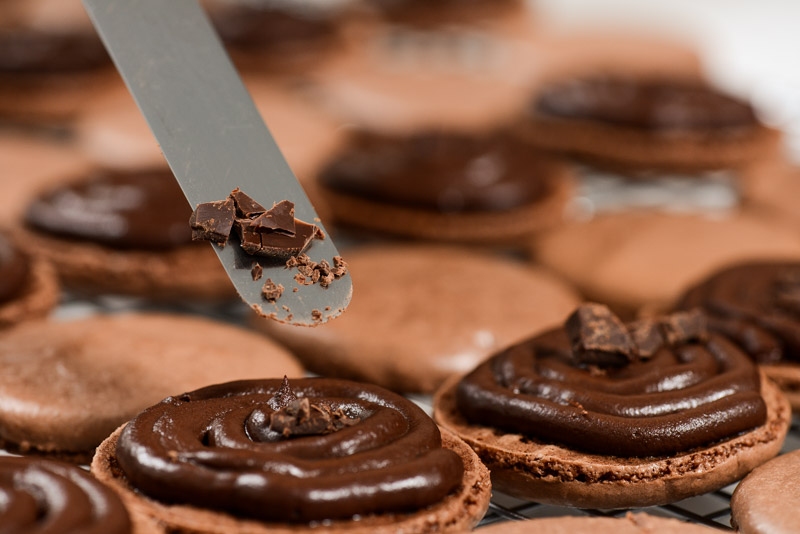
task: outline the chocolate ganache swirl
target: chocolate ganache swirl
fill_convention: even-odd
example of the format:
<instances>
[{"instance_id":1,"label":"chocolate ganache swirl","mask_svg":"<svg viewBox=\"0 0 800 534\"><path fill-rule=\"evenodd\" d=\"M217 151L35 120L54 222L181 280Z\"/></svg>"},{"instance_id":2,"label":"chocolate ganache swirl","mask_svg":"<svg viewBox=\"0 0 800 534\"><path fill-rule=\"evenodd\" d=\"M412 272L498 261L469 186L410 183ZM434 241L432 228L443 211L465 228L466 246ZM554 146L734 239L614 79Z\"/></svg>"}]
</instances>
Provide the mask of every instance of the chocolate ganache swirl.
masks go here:
<instances>
[{"instance_id":1,"label":"chocolate ganache swirl","mask_svg":"<svg viewBox=\"0 0 800 534\"><path fill-rule=\"evenodd\" d=\"M460 212L503 211L530 204L546 196L552 190L552 181L560 171L560 164L533 150L508 133L497 132L483 136L431 131L406 137L393 137L364 132L354 137L352 145L321 173L319 182L331 190L375 201L413 208L449 213Z\"/></svg>"},{"instance_id":2,"label":"chocolate ganache swirl","mask_svg":"<svg viewBox=\"0 0 800 534\"><path fill-rule=\"evenodd\" d=\"M783 361L800 362L800 262L784 261L752 262L735 265L719 271L690 289L680 299L676 309L700 307L707 313L710 329L723 334L734 341L757 362L767 364Z\"/></svg>"},{"instance_id":3,"label":"chocolate ganache swirl","mask_svg":"<svg viewBox=\"0 0 800 534\"><path fill-rule=\"evenodd\" d=\"M191 243L191 231L188 223L192 209L169 170L149 170L136 172L98 172L83 180L62 185L45 192L32 202L26 213L26 223L34 229L61 237L92 242L119 249L164 250Z\"/></svg>"},{"instance_id":4,"label":"chocolate ganache swirl","mask_svg":"<svg viewBox=\"0 0 800 534\"><path fill-rule=\"evenodd\" d=\"M567 327L552 330L508 348L481 365L459 382L456 392L457 407L469 422L490 426L589 453L629 457L668 456L720 441L756 427L766 421L766 406L760 394L759 372L746 355L721 336L706 334L700 312L686 313L624 325L603 306L587 304L581 307L567 322Z\"/></svg>"},{"instance_id":5,"label":"chocolate ganache swirl","mask_svg":"<svg viewBox=\"0 0 800 534\"><path fill-rule=\"evenodd\" d=\"M605 76L568 79L548 86L538 94L534 104L535 111L542 115L566 119L594 121L614 125L654 131L675 130L707 130L755 126L757 122L752 106L697 82Z\"/></svg>"},{"instance_id":6,"label":"chocolate ganache swirl","mask_svg":"<svg viewBox=\"0 0 800 534\"><path fill-rule=\"evenodd\" d=\"M127 511L115 493L75 466L38 458L20 457L2 457L0 461L0 530L5 534L36 534L59 533L102 534L127 534L133 531Z\"/></svg>"},{"instance_id":7,"label":"chocolate ganache swirl","mask_svg":"<svg viewBox=\"0 0 800 534\"><path fill-rule=\"evenodd\" d=\"M377 387L338 380L310 379L286 380L239 381L210 387L165 400L141 413L125 427L118 441L117 459L131 485L150 497L170 503L184 503L268 521L299 522L350 518L357 515L414 511L440 501L461 484L464 468L459 455L442 447L440 433L434 422L411 401Z\"/></svg>"},{"instance_id":8,"label":"chocolate ganache swirl","mask_svg":"<svg viewBox=\"0 0 800 534\"><path fill-rule=\"evenodd\" d=\"M28 258L23 254L4 236L0 234L0 303L8 302L20 294L25 286L28 279L30 266Z\"/></svg>"}]
</instances>

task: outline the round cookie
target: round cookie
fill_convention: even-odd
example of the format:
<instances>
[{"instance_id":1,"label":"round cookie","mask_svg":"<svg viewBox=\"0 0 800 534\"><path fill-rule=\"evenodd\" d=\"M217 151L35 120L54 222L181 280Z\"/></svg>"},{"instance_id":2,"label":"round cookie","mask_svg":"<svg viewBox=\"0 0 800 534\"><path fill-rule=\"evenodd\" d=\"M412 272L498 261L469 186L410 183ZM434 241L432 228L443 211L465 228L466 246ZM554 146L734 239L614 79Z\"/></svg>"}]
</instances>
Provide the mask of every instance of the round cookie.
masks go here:
<instances>
[{"instance_id":1,"label":"round cookie","mask_svg":"<svg viewBox=\"0 0 800 534\"><path fill-rule=\"evenodd\" d=\"M730 214L713 217L641 211L602 214L587 222L574 222L539 237L533 247L536 260L559 274L572 283L589 299L607 304L623 315L633 315L644 306L663 310L668 309L683 289L727 264L748 259L788 259L800 257L800 238L794 233L751 214Z\"/></svg>"},{"instance_id":2,"label":"round cookie","mask_svg":"<svg viewBox=\"0 0 800 534\"><path fill-rule=\"evenodd\" d=\"M565 163L528 147L506 129L491 132L467 134L451 130L422 131L408 136L381 135L375 132L362 132L352 137L351 141L320 173L317 184L337 223L391 235L439 241L512 245L560 222L573 189L570 170Z\"/></svg>"},{"instance_id":3,"label":"round cookie","mask_svg":"<svg viewBox=\"0 0 800 534\"><path fill-rule=\"evenodd\" d=\"M32 256L44 258L55 266L65 287L87 294L106 293L132 295L163 301L185 300L214 302L231 299L235 294L232 284L213 251L207 244L192 241L189 220L192 211L171 172L160 169L141 169L134 172L95 171L44 190L28 205L24 224L16 230L18 241Z\"/></svg>"},{"instance_id":4,"label":"round cookie","mask_svg":"<svg viewBox=\"0 0 800 534\"><path fill-rule=\"evenodd\" d=\"M739 483L731 498L732 524L737 531L743 534L788 534L796 531L800 520L800 451L794 451L775 458L755 469Z\"/></svg>"},{"instance_id":5,"label":"round cookie","mask_svg":"<svg viewBox=\"0 0 800 534\"><path fill-rule=\"evenodd\" d=\"M710 328L730 338L759 365L765 374L779 385L795 410L800 408L800 322L797 318L798 302L798 289L800 285L800 261L756 261L734 264L719 270L686 290L675 305L676 309L702 308L708 316Z\"/></svg>"},{"instance_id":6,"label":"round cookie","mask_svg":"<svg viewBox=\"0 0 800 534\"><path fill-rule=\"evenodd\" d=\"M739 167L778 154L780 133L760 123L751 105L718 91L702 80L689 77L650 76L589 70L581 74L545 82L536 90L525 118L520 121L520 133L533 147L569 155L592 164L635 171L696 171Z\"/></svg>"},{"instance_id":7,"label":"round cookie","mask_svg":"<svg viewBox=\"0 0 800 534\"><path fill-rule=\"evenodd\" d=\"M159 534L165 531L148 518L131 516L116 493L76 466L39 458L0 457L0 493L4 498L0 513L0 520L5 534L28 534L32 532L79 532L87 534Z\"/></svg>"},{"instance_id":8,"label":"round cookie","mask_svg":"<svg viewBox=\"0 0 800 534\"><path fill-rule=\"evenodd\" d=\"M595 517L566 517L534 519L525 521L503 522L480 529L480 533L491 534L524 534L528 533L545 534L650 534L656 532L660 534L709 534L717 530L679 520L654 516L643 513L633 514L629 513L623 518Z\"/></svg>"},{"instance_id":9,"label":"round cookie","mask_svg":"<svg viewBox=\"0 0 800 534\"><path fill-rule=\"evenodd\" d=\"M800 197L800 169L785 160L776 159L761 165L758 174L745 182L743 195L749 202L743 208L765 217L770 217L782 224L794 229L800 228L800 212L796 208L795 199Z\"/></svg>"},{"instance_id":10,"label":"round cookie","mask_svg":"<svg viewBox=\"0 0 800 534\"><path fill-rule=\"evenodd\" d=\"M91 465L92 473L119 493L126 505L167 525L171 532L201 533L322 531L327 532L462 532L474 526L488 509L490 494L488 471L464 442L446 432L442 433L422 410L407 399L372 385L329 379L239 381L208 387L150 407L102 443ZM193 456L212 454L214 458L209 464ZM199 436L194 428L199 424L206 430ZM168 456L171 468L159 468ZM169 428L160 423L170 419Z\"/></svg>"},{"instance_id":11,"label":"round cookie","mask_svg":"<svg viewBox=\"0 0 800 534\"><path fill-rule=\"evenodd\" d=\"M110 75L111 63L105 50L79 0L32 0L24 2L4 2L0 7L0 116L25 122L42 122L65 121L74 116L85 102L87 93L95 84L100 83Z\"/></svg>"},{"instance_id":12,"label":"round cookie","mask_svg":"<svg viewBox=\"0 0 800 534\"><path fill-rule=\"evenodd\" d=\"M0 361L5 370L0 379L0 441L5 449L23 452L35 452L79 462L88 460L99 443L121 424L149 405L176 391L185 391L218 381L278 375L301 376L302 368L289 354L263 337L232 326L196 317L159 314L124 314L113 316L97 316L69 322L35 322L22 325L4 334L0 340Z\"/></svg>"},{"instance_id":13,"label":"round cookie","mask_svg":"<svg viewBox=\"0 0 800 534\"><path fill-rule=\"evenodd\" d=\"M55 271L51 265L43 260L29 257L25 254L4 235L0 232L0 329L4 329L28 320L44 317L56 306L59 300L59 286Z\"/></svg>"},{"instance_id":14,"label":"round cookie","mask_svg":"<svg viewBox=\"0 0 800 534\"><path fill-rule=\"evenodd\" d=\"M89 161L72 144L47 137L28 134L19 131L7 130L0 132L0 186L4 194L0 198L0 227L6 228L19 223L23 216L28 205L40 189L51 186L69 177L87 172L90 167Z\"/></svg>"},{"instance_id":15,"label":"round cookie","mask_svg":"<svg viewBox=\"0 0 800 534\"><path fill-rule=\"evenodd\" d=\"M399 392L431 392L448 376L465 372L496 350L534 331L554 325L561 321L579 301L573 291L556 278L541 270L527 267L511 260L451 247L415 245L365 246L345 253L357 293L345 314L335 320L312 329L291 327L270 321L259 321L257 326L288 347L312 371L323 375L364 380Z\"/></svg>"},{"instance_id":16,"label":"round cookie","mask_svg":"<svg viewBox=\"0 0 800 534\"><path fill-rule=\"evenodd\" d=\"M630 508L665 504L727 486L779 452L791 421L790 405L775 385L759 373L748 357L723 337L705 333L701 314L676 315L624 325L600 305L583 305L567 321L566 328L549 331L498 353L464 378L453 377L435 394L434 416L438 423L468 442L491 471L493 488L511 495L544 503L590 508Z\"/></svg>"}]
</instances>

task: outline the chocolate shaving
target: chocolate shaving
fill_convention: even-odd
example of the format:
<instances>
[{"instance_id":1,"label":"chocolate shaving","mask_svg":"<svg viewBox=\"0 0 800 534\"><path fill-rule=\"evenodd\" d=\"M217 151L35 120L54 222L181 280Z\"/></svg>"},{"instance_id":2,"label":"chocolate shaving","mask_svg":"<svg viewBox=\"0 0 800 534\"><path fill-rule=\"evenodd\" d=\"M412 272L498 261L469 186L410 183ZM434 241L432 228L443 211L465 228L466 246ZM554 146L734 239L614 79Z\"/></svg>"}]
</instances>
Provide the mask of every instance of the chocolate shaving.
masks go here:
<instances>
[{"instance_id":1,"label":"chocolate shaving","mask_svg":"<svg viewBox=\"0 0 800 534\"><path fill-rule=\"evenodd\" d=\"M283 200L274 205L271 209L257 216L252 222L250 226L253 229L260 232L274 232L293 237L296 233L296 227L294 213L294 204L287 200Z\"/></svg>"},{"instance_id":2,"label":"chocolate shaving","mask_svg":"<svg viewBox=\"0 0 800 534\"><path fill-rule=\"evenodd\" d=\"M292 401L296 401L298 398L291 387L287 376L285 374L281 385L277 392L267 401L268 406L273 410L277 411L289 405Z\"/></svg>"},{"instance_id":3,"label":"chocolate shaving","mask_svg":"<svg viewBox=\"0 0 800 534\"><path fill-rule=\"evenodd\" d=\"M671 346L675 346L693 341L702 341L706 340L708 336L707 321L705 314L699 309L695 309L684 312L676 312L659 319L662 334L666 342Z\"/></svg>"},{"instance_id":4,"label":"chocolate shaving","mask_svg":"<svg viewBox=\"0 0 800 534\"><path fill-rule=\"evenodd\" d=\"M293 436L322 435L333 433L345 427L350 426L359 422L359 418L350 418L340 409L332 410L327 404L313 404L305 397L291 401L285 406L270 415L270 430L279 433L285 438Z\"/></svg>"},{"instance_id":5,"label":"chocolate shaving","mask_svg":"<svg viewBox=\"0 0 800 534\"><path fill-rule=\"evenodd\" d=\"M267 301L274 302L278 300L281 296L284 290L284 286L280 284L275 284L269 277L265 282L263 286L261 291L262 295Z\"/></svg>"},{"instance_id":6,"label":"chocolate shaving","mask_svg":"<svg viewBox=\"0 0 800 534\"><path fill-rule=\"evenodd\" d=\"M214 242L222 246L226 244L233 227L235 216L235 206L233 200L229 198L224 200L198 204L192 213L189 222L192 232L192 240L206 240Z\"/></svg>"},{"instance_id":7,"label":"chocolate shaving","mask_svg":"<svg viewBox=\"0 0 800 534\"><path fill-rule=\"evenodd\" d=\"M262 277L263 273L263 269L261 265L257 263L254 263L251 269L251 274L253 281L257 281L258 280Z\"/></svg>"},{"instance_id":8,"label":"chocolate shaving","mask_svg":"<svg viewBox=\"0 0 800 534\"><path fill-rule=\"evenodd\" d=\"M586 365L596 365L602 367L614 367L626 365L636 357L636 347L630 335L621 320L613 314L607 306L599 304L588 303L579 306L577 310L570 315L566 322L566 331L572 344L573 356L579 363Z\"/></svg>"}]
</instances>

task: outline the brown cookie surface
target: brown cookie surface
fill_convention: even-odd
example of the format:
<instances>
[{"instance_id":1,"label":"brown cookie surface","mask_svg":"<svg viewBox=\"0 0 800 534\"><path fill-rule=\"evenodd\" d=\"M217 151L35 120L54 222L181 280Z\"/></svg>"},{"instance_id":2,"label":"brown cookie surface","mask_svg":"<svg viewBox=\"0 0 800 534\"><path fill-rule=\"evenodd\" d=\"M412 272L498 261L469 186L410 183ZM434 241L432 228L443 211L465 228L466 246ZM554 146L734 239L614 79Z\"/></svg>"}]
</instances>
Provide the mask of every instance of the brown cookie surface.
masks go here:
<instances>
[{"instance_id":1,"label":"brown cookie surface","mask_svg":"<svg viewBox=\"0 0 800 534\"><path fill-rule=\"evenodd\" d=\"M0 382L0 415L2 430L0 437L7 448L57 454L74 453L77 460L89 453L119 425L147 406L173 392L192 389L223 379L247 378L287 374L294 377L303 373L300 365L283 350L262 337L235 327L200 318L159 314L124 314L115 316L100 316L74 321L28 323L8 332L0 342L0 359L6 369Z\"/></svg>"},{"instance_id":2,"label":"brown cookie surface","mask_svg":"<svg viewBox=\"0 0 800 534\"><path fill-rule=\"evenodd\" d=\"M640 513L634 514L629 513L623 518L587 517L568 517L536 519L516 522L506 522L484 528L479 531L488 534L523 534L527 533L550 534L645 534L655 532L662 534L709 534L716 530L704 526L692 524L687 522Z\"/></svg>"},{"instance_id":3,"label":"brown cookie surface","mask_svg":"<svg viewBox=\"0 0 800 534\"><path fill-rule=\"evenodd\" d=\"M447 376L464 372L499 348L529 333L562 321L578 300L571 289L549 273L512 261L453 247L414 245L384 246L363 247L345 254L359 296L353 300L345 314L333 321L312 329L300 329L259 320L258 325L293 351L309 369L324 375L365 380L397 391L432 392Z\"/></svg>"},{"instance_id":4,"label":"brown cookie surface","mask_svg":"<svg viewBox=\"0 0 800 534\"><path fill-rule=\"evenodd\" d=\"M742 534L779 534L795 532L800 521L800 461L800 451L795 451L777 457L753 470L737 487L731 499L732 525Z\"/></svg>"}]
</instances>

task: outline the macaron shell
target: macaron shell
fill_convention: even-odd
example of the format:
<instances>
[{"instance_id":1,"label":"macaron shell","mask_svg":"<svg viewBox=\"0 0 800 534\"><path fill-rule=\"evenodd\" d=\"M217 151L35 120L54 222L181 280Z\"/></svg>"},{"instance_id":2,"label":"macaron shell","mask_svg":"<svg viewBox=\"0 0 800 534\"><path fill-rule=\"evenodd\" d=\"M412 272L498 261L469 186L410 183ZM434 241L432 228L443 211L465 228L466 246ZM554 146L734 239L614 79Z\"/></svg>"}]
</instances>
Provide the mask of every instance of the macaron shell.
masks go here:
<instances>
[{"instance_id":1,"label":"macaron shell","mask_svg":"<svg viewBox=\"0 0 800 534\"><path fill-rule=\"evenodd\" d=\"M624 517L619 518L597 517L565 517L534 519L526 521L504 522L480 529L480 533L491 534L524 534L528 533L545 534L651 534L655 532L662 534L709 534L719 531L700 525L687 523L687 522L640 513L635 514L629 513Z\"/></svg>"},{"instance_id":2,"label":"macaron shell","mask_svg":"<svg viewBox=\"0 0 800 534\"><path fill-rule=\"evenodd\" d=\"M632 314L644 305L657 308L667 306L685 288L727 264L746 259L788 259L800 257L800 237L795 233L754 216L743 214L730 214L715 218L697 215L672 215L665 213L639 211L601 215L585 223L572 223L543 236L534 246L537 259L572 282L590 299L608 304L622 313Z\"/></svg>"},{"instance_id":3,"label":"macaron shell","mask_svg":"<svg viewBox=\"0 0 800 534\"><path fill-rule=\"evenodd\" d=\"M732 523L741 534L787 534L797 532L800 521L800 451L795 451L777 457L752 471L737 487L731 499Z\"/></svg>"},{"instance_id":4,"label":"macaron shell","mask_svg":"<svg viewBox=\"0 0 800 534\"><path fill-rule=\"evenodd\" d=\"M389 246L364 246L344 255L354 280L356 295L348 309L340 318L312 329L291 327L271 322L258 322L261 328L289 348L313 371L324 375L365 380L397 391L432 392L448 375L464 373L498 349L536 331L560 323L579 301L572 289L544 270L527 267L522 263L448 246L405 245Z\"/></svg>"},{"instance_id":5,"label":"macaron shell","mask_svg":"<svg viewBox=\"0 0 800 534\"><path fill-rule=\"evenodd\" d=\"M6 333L0 340L0 360L5 370L0 379L0 440L22 450L31 449L47 452L78 452L91 451L118 426L146 407L171 394L176 394L221 381L269 376L301 376L303 371L300 365L282 349L263 337L236 327L202 318L161 314L123 314L114 316L97 316L77 321L28 323Z\"/></svg>"},{"instance_id":6,"label":"macaron shell","mask_svg":"<svg viewBox=\"0 0 800 534\"><path fill-rule=\"evenodd\" d=\"M116 447L122 426L100 445L92 462L91 471L99 480L117 491L128 508L136 516L142 516L154 519L167 527L169 532L201 534L218 534L243 533L254 534L304 532L371 534L445 532L463 532L471 530L487 511L491 494L491 487L488 471L475 454L463 441L446 431L441 432L443 446L454 451L461 457L464 464L463 484L442 502L417 512L406 514L386 514L359 517L358 521L333 521L315 525L266 523L238 518L224 513L182 505L167 505L150 499L130 487L116 460Z\"/></svg>"},{"instance_id":7,"label":"macaron shell","mask_svg":"<svg viewBox=\"0 0 800 534\"><path fill-rule=\"evenodd\" d=\"M45 317L60 301L60 289L55 269L46 261L39 259L31 260L28 278L20 293L11 300L0 304L0 329L4 329L29 320Z\"/></svg>"},{"instance_id":8,"label":"macaron shell","mask_svg":"<svg viewBox=\"0 0 800 534\"><path fill-rule=\"evenodd\" d=\"M434 398L434 417L439 424L459 436L473 448L491 471L493 487L510 495L543 503L589 508L611 509L641 507L670 503L720 488L737 480L754 468L779 453L791 421L790 405L777 387L762 376L762 394L767 406L767 420L762 426L723 442L667 457L629 458L605 456L579 452L556 445L542 443L518 434L506 434L491 428L469 424L458 412L455 402L455 389L459 377L454 377L444 384Z\"/></svg>"}]
</instances>

